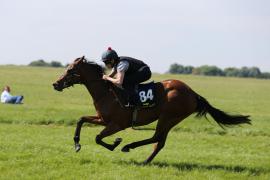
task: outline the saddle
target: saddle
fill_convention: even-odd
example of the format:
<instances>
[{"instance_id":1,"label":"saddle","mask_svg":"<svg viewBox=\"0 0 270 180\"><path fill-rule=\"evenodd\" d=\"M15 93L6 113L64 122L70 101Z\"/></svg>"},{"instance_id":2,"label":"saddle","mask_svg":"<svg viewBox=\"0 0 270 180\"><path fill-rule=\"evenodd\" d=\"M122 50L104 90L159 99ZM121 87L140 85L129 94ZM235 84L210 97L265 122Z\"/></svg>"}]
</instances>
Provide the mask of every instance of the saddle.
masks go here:
<instances>
[{"instance_id":1,"label":"saddle","mask_svg":"<svg viewBox=\"0 0 270 180\"><path fill-rule=\"evenodd\" d=\"M136 85L134 89L130 90L123 89L115 86L114 90L116 98L118 99L120 103L123 108L132 108L139 109L146 108L150 108L155 106L157 101L156 100L156 85L154 82L150 82L148 83L147 83ZM135 106L127 106L127 104L131 102L131 100L133 105Z\"/></svg>"}]
</instances>

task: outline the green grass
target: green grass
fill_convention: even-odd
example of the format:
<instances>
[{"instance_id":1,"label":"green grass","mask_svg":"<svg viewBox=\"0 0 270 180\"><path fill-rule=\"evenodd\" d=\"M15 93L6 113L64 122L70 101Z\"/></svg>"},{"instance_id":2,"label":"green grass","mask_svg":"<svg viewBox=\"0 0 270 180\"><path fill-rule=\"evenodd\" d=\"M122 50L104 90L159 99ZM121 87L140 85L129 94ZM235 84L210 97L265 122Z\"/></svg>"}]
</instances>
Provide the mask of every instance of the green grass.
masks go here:
<instances>
[{"instance_id":1,"label":"green grass","mask_svg":"<svg viewBox=\"0 0 270 180\"><path fill-rule=\"evenodd\" d=\"M0 156L0 179L105 179L179 179L179 178L192 179L268 179L270 175L270 152L265 150L270 148L269 137L265 136L260 136L230 135L222 136L199 132L198 133L182 132L170 132L166 146L155 159L151 165L144 166L140 163L152 152L152 146L146 146L133 150L129 153L122 153L118 147L114 152L108 151L102 147L95 144L94 140L95 136L101 129L100 127L84 127L82 133L82 150L78 153L74 153L72 138L74 127L55 126L19 125L2 124L0 128L0 135L1 139L0 144L1 151ZM154 131L136 131L129 129L107 139L108 142L112 142L115 137L123 137L124 139L121 146L129 142L145 138L151 136Z\"/></svg>"},{"instance_id":2,"label":"green grass","mask_svg":"<svg viewBox=\"0 0 270 180\"><path fill-rule=\"evenodd\" d=\"M61 124L73 124L80 116L85 114L94 113L93 107L91 106L92 100L83 86L77 85L76 87L61 93L53 90L52 83L63 73L64 69L50 68L17 67L15 66L2 66L0 73L0 82L4 85L10 85L12 89L12 94L23 94L25 98L24 100L24 104L20 106L8 105L4 104L0 105L0 122L13 123L36 124L48 124L52 123Z\"/></svg>"},{"instance_id":3,"label":"green grass","mask_svg":"<svg viewBox=\"0 0 270 180\"><path fill-rule=\"evenodd\" d=\"M82 115L95 115L91 97L83 86L78 85L61 93L54 91L51 84L63 73L64 69L60 68L38 68L19 66L0 66L0 85L10 85L12 89L12 94L22 94L26 97L23 105L12 105L0 104L0 179L181 179L270 179L270 100L270 81L266 80L214 77L175 75L154 75L153 79L157 81L168 79L177 79L182 80L216 107L227 112L251 115L253 125L222 130L210 117L209 121L202 119L197 119L191 116L175 127L170 133L165 147L148 167L141 164L151 152L153 147L150 145L133 150L129 153L123 154L118 147L114 152L110 152L102 147L95 144L95 136L101 131L103 127L83 127L81 137L82 150L78 153L74 153L72 140L76 122ZM135 131L130 128L104 140L111 143L117 136L124 139L120 146L138 140L149 138L154 132L150 130ZM155 127L154 123L147 127Z\"/></svg>"}]
</instances>

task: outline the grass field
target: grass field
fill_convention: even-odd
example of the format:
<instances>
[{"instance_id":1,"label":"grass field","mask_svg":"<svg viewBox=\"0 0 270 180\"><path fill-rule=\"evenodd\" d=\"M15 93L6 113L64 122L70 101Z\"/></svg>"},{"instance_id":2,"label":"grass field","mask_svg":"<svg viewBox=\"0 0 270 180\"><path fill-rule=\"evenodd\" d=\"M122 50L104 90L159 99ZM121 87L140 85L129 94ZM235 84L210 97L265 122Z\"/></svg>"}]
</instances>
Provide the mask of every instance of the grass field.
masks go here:
<instances>
[{"instance_id":1,"label":"grass field","mask_svg":"<svg viewBox=\"0 0 270 180\"><path fill-rule=\"evenodd\" d=\"M12 94L22 94L26 97L23 105L12 105L0 104L0 179L270 179L270 94L270 80L192 76L168 75L154 75L153 79L157 81L172 78L184 81L194 90L204 97L213 105L228 112L246 114L250 115L254 125L233 128L224 130L217 126L212 120L196 119L192 115L174 128L169 135L165 148L159 154L150 165L144 167L141 163L151 152L153 147L150 145L133 150L126 154L122 153L118 147L113 153L96 144L94 140L96 135L103 127L83 127L81 137L82 150L78 153L74 152L72 140L76 122L79 117L85 115L94 115L95 111L92 105L92 100L83 86L78 85L61 93L54 91L51 85L63 71L63 69L51 68L41 68L10 66L0 66L0 86L10 85L12 89ZM153 130L143 130L137 131L128 129L104 140L111 143L116 137L123 137L121 147L125 144L152 136ZM155 127L154 122L147 127Z\"/></svg>"}]
</instances>

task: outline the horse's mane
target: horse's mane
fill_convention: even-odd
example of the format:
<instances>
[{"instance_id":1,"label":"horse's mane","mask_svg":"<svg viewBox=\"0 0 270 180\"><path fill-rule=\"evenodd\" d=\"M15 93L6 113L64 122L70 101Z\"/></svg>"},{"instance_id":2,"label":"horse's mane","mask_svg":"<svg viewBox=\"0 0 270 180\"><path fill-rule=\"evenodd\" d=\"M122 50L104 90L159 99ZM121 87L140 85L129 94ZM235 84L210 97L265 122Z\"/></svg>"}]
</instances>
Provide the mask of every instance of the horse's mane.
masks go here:
<instances>
[{"instance_id":1,"label":"horse's mane","mask_svg":"<svg viewBox=\"0 0 270 180\"><path fill-rule=\"evenodd\" d=\"M95 62L93 61L89 61L86 59L85 58L83 62L88 65L93 67L93 66L97 69L98 73L104 74L104 67L103 67Z\"/></svg>"}]
</instances>

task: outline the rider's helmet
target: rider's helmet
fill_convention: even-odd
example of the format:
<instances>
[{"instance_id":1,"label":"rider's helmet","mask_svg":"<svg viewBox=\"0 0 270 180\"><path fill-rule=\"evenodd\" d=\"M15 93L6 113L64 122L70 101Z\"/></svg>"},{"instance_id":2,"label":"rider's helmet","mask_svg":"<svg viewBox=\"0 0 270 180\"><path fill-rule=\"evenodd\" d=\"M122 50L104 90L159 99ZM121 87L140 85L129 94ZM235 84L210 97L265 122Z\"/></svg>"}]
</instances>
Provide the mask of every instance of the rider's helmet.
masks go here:
<instances>
[{"instance_id":1,"label":"rider's helmet","mask_svg":"<svg viewBox=\"0 0 270 180\"><path fill-rule=\"evenodd\" d=\"M118 55L115 50L113 50L110 46L102 55L102 61L106 64L110 63L113 59L116 61L118 61L119 58Z\"/></svg>"}]
</instances>

